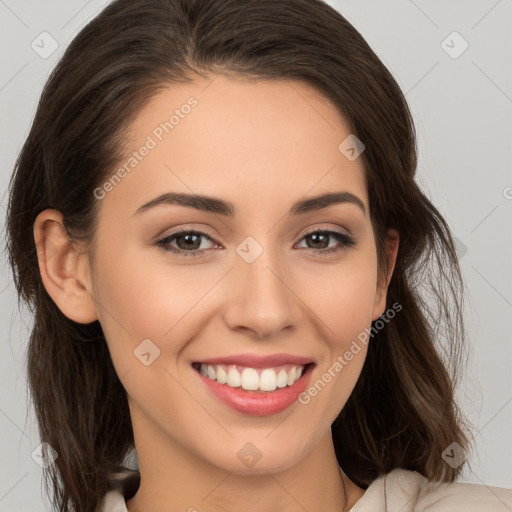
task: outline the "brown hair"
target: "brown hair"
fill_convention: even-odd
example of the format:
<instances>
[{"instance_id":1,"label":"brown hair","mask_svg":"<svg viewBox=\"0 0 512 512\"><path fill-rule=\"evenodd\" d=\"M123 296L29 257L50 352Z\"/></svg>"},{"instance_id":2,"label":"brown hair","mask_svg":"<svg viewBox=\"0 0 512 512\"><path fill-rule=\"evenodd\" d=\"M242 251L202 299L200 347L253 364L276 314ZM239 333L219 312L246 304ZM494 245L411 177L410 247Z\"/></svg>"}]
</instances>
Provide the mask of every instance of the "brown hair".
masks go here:
<instances>
[{"instance_id":1,"label":"brown hair","mask_svg":"<svg viewBox=\"0 0 512 512\"><path fill-rule=\"evenodd\" d=\"M43 288L32 231L36 216L47 207L61 211L70 238L85 242L92 258L98 201L93 193L124 157L126 133L135 115L163 86L214 73L257 79L305 80L331 100L366 147L363 155L380 272L388 268L383 243L388 228L395 228L401 234L396 264L388 289L388 302L401 304L402 310L371 338L362 372L350 397L332 427L336 455L345 473L364 489L381 473L400 467L417 471L432 480L454 481L464 465L455 468L443 461L442 452L454 441L466 452L469 446L465 423L454 397L466 343L462 307L464 286L448 224L414 181L417 160L415 128L407 103L394 78L355 28L343 16L321 0L115 0L76 35L46 83L30 131L17 159L11 183L7 219L7 246L18 295L32 307L35 318L28 349L28 379L42 440L49 443L60 455L47 471L47 485L53 489L52 501L60 512L94 510L109 486L108 474L121 469L122 461L134 443L126 393L114 369L99 321L81 325L65 317Z\"/></svg>"}]
</instances>

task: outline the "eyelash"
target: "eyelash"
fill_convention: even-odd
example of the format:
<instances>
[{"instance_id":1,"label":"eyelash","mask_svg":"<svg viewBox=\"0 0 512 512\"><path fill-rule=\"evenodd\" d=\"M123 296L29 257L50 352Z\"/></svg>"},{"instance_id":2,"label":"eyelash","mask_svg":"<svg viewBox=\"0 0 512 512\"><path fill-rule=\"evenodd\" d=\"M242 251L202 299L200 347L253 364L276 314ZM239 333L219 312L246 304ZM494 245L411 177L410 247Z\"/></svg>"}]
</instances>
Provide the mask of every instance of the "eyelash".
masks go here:
<instances>
[{"instance_id":1,"label":"eyelash","mask_svg":"<svg viewBox=\"0 0 512 512\"><path fill-rule=\"evenodd\" d=\"M193 234L203 236L214 243L215 241L208 233L187 229L180 229L155 242L155 245L167 251L175 253L185 257L202 257L205 250L195 250L195 252L181 250L169 247L168 244L176 238L189 234ZM316 234L326 234L331 236L341 243L341 246L318 250L307 248L307 250L317 253L315 256L321 256L346 250L356 245L355 239L348 235L339 231L333 230L318 229L308 232L302 237L301 241L308 236Z\"/></svg>"}]
</instances>

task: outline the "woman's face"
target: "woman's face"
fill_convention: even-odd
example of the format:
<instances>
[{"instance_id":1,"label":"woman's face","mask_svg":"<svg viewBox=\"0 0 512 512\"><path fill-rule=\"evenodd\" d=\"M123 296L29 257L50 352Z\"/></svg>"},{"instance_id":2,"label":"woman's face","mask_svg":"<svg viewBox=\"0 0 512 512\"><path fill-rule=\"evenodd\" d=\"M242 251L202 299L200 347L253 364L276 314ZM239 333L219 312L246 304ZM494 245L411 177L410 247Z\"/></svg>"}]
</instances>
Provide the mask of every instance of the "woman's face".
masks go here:
<instances>
[{"instance_id":1,"label":"woman's face","mask_svg":"<svg viewBox=\"0 0 512 512\"><path fill-rule=\"evenodd\" d=\"M218 77L213 80L173 85L159 93L134 121L129 138L131 150L113 173L127 163L125 170L96 192L101 204L92 277L94 304L117 372L127 392L137 448L167 446L233 472L248 473L289 468L305 457L325 436L354 388L366 355L366 344L358 342L360 349L349 362L344 355L362 332L385 311L385 285L378 286L376 246L371 224L363 162L342 144L351 132L334 106L311 87L300 82L269 81L253 82ZM258 356L283 355L283 359L258 363L239 361L238 370L255 366L243 374L246 388L267 367L263 381L270 387L287 384L272 391L247 391L220 384L200 374L193 363L248 354ZM313 363L295 385L287 388L294 356ZM358 198L352 201L321 201L298 208L293 206L318 196L344 193ZM143 207L165 194L204 197L181 204L163 201ZM222 368L233 387L239 375L227 366L212 366L222 382ZM319 379L324 383L310 399L297 400L298 392L307 392ZM333 370L340 357L346 362L341 370ZM252 467L246 456L261 459ZM321 376L331 368L331 379ZM179 229L189 233L173 236Z\"/></svg>"}]
</instances>

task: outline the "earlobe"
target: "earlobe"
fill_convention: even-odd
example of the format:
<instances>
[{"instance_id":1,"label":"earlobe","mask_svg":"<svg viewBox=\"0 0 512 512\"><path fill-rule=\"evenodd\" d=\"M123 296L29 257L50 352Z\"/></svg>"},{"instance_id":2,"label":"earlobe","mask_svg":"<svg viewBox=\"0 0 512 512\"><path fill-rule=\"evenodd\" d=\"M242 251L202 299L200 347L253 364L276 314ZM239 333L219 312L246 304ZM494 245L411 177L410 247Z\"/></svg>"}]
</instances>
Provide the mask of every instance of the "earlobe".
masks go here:
<instances>
[{"instance_id":1,"label":"earlobe","mask_svg":"<svg viewBox=\"0 0 512 512\"><path fill-rule=\"evenodd\" d=\"M66 317L78 323L87 324L98 319L94 299L90 291L89 273L82 270L83 265L79 265L79 260L85 256L80 256L71 242L64 226L62 214L58 210L46 209L38 215L34 224L34 238L37 251L40 274L46 290L55 303Z\"/></svg>"},{"instance_id":2,"label":"earlobe","mask_svg":"<svg viewBox=\"0 0 512 512\"><path fill-rule=\"evenodd\" d=\"M383 275L378 277L379 280L376 292L374 306L372 314L372 321L376 320L386 311L386 299L388 286L392 276L395 266L399 243L399 233L394 229L389 229L385 240L385 244L389 265L389 269L387 279Z\"/></svg>"}]
</instances>

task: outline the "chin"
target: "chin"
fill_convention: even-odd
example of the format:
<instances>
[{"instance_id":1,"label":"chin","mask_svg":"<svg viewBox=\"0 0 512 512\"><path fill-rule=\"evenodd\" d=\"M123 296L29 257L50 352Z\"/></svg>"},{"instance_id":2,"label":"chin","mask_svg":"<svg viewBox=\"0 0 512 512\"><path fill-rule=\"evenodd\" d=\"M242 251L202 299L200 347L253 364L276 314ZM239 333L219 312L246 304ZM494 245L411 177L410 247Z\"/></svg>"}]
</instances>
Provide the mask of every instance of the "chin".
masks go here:
<instances>
[{"instance_id":1,"label":"chin","mask_svg":"<svg viewBox=\"0 0 512 512\"><path fill-rule=\"evenodd\" d=\"M216 453L209 452L206 458L211 464L237 475L256 475L284 471L296 465L302 458L306 456L304 443L297 447L293 446L293 442L288 441L284 444L282 438L276 436L275 440L265 439L269 432L262 434L261 441L254 437L252 442L250 436L244 435L242 440L231 440L226 443L226 450Z\"/></svg>"}]
</instances>

